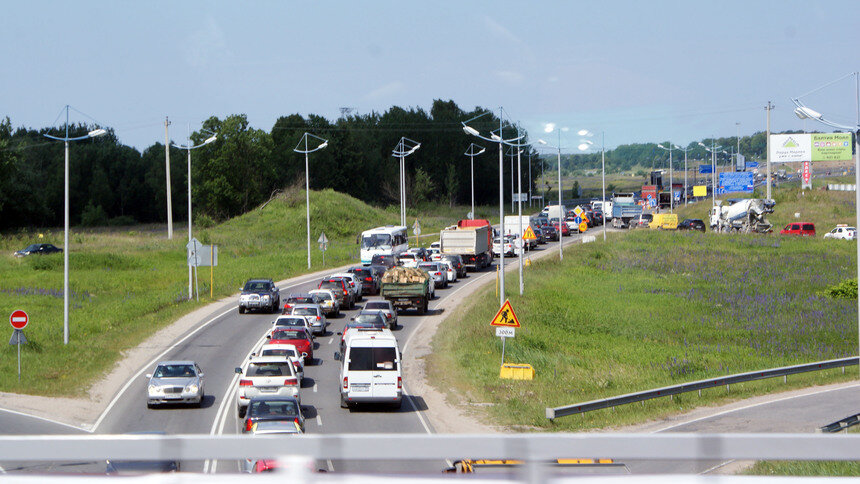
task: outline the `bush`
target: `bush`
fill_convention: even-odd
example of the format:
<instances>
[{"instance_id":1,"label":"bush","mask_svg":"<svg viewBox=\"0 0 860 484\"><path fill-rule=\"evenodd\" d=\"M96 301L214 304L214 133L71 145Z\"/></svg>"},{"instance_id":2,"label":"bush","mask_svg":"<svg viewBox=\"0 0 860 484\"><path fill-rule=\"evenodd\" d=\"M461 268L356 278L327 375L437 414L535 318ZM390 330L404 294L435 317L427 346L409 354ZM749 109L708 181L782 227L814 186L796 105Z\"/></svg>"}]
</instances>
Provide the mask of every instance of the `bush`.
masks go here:
<instances>
[{"instance_id":1,"label":"bush","mask_svg":"<svg viewBox=\"0 0 860 484\"><path fill-rule=\"evenodd\" d=\"M81 225L91 227L98 226L103 226L107 224L107 215L101 205L95 206L90 201L87 205L82 213Z\"/></svg>"},{"instance_id":2,"label":"bush","mask_svg":"<svg viewBox=\"0 0 860 484\"><path fill-rule=\"evenodd\" d=\"M215 220L209 216L205 214L195 214L194 217L194 224L197 228L202 229L210 228L215 226L216 224Z\"/></svg>"},{"instance_id":3,"label":"bush","mask_svg":"<svg viewBox=\"0 0 860 484\"><path fill-rule=\"evenodd\" d=\"M858 295L857 290L857 279L849 279L830 287L825 290L825 293L829 296L836 299L857 299Z\"/></svg>"},{"instance_id":4,"label":"bush","mask_svg":"<svg viewBox=\"0 0 860 484\"><path fill-rule=\"evenodd\" d=\"M131 216L124 215L122 216L112 218L107 221L107 225L112 226L127 226L134 225L138 222Z\"/></svg>"}]
</instances>

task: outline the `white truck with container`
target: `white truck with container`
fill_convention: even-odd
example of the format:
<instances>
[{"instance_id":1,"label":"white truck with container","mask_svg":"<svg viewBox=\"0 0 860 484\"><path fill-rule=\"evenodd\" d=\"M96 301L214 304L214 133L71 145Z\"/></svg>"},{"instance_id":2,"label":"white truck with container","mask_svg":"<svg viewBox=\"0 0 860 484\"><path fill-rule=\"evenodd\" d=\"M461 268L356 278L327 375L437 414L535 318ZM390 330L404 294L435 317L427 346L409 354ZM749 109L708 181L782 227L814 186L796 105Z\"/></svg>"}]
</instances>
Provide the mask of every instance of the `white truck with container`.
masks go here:
<instances>
[{"instance_id":1,"label":"white truck with container","mask_svg":"<svg viewBox=\"0 0 860 484\"><path fill-rule=\"evenodd\" d=\"M523 242L525 242L522 237L523 234L530 225L531 221L531 217L526 215L522 216L513 215L504 217L505 235L514 235L519 244L515 246L517 252L523 246ZM531 250L537 246L537 240L528 240L524 247L528 250Z\"/></svg>"},{"instance_id":2,"label":"white truck with container","mask_svg":"<svg viewBox=\"0 0 860 484\"><path fill-rule=\"evenodd\" d=\"M474 270L479 270L490 265L493 259L491 240L490 224L480 226L464 224L462 220L458 225L445 228L440 233L440 242L439 246L441 254L460 255L465 265Z\"/></svg>"},{"instance_id":3,"label":"white truck with container","mask_svg":"<svg viewBox=\"0 0 860 484\"><path fill-rule=\"evenodd\" d=\"M559 210L559 205L548 205L540 212L540 216L544 217L548 219L557 218L560 220L565 220L568 211L566 205L561 205L561 210Z\"/></svg>"},{"instance_id":4,"label":"white truck with container","mask_svg":"<svg viewBox=\"0 0 860 484\"><path fill-rule=\"evenodd\" d=\"M711 209L710 220L711 231L722 232L764 233L771 232L773 225L767 220L766 215L774 211L775 201L770 199L729 199L724 201L719 199Z\"/></svg>"}]
</instances>

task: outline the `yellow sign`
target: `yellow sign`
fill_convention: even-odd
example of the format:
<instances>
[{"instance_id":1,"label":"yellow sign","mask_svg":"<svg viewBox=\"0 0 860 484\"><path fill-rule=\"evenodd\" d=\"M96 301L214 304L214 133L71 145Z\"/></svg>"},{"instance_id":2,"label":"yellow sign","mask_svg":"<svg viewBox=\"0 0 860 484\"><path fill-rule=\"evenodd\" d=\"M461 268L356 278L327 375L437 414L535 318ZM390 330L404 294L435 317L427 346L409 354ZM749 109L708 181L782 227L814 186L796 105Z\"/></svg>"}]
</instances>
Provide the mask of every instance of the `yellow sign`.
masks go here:
<instances>
[{"instance_id":1,"label":"yellow sign","mask_svg":"<svg viewBox=\"0 0 860 484\"><path fill-rule=\"evenodd\" d=\"M586 232L588 227L586 221L585 223L584 221L579 224L579 232L581 233Z\"/></svg>"},{"instance_id":2,"label":"yellow sign","mask_svg":"<svg viewBox=\"0 0 860 484\"><path fill-rule=\"evenodd\" d=\"M584 211L580 206L576 206L573 210L576 216L583 216L581 215L585 212Z\"/></svg>"},{"instance_id":3,"label":"yellow sign","mask_svg":"<svg viewBox=\"0 0 860 484\"><path fill-rule=\"evenodd\" d=\"M525 380L533 380L535 375L535 371L531 364L503 364L500 370L500 378L506 379Z\"/></svg>"},{"instance_id":4,"label":"yellow sign","mask_svg":"<svg viewBox=\"0 0 860 484\"><path fill-rule=\"evenodd\" d=\"M491 326L513 327L516 328L522 327L519 322L509 301L507 299L491 322Z\"/></svg>"},{"instance_id":5,"label":"yellow sign","mask_svg":"<svg viewBox=\"0 0 860 484\"><path fill-rule=\"evenodd\" d=\"M707 196L707 186L703 185L693 186L693 196L696 197L703 197Z\"/></svg>"},{"instance_id":6,"label":"yellow sign","mask_svg":"<svg viewBox=\"0 0 860 484\"><path fill-rule=\"evenodd\" d=\"M527 226L527 227L522 237L525 241L532 240L536 240L537 238L531 226Z\"/></svg>"}]
</instances>

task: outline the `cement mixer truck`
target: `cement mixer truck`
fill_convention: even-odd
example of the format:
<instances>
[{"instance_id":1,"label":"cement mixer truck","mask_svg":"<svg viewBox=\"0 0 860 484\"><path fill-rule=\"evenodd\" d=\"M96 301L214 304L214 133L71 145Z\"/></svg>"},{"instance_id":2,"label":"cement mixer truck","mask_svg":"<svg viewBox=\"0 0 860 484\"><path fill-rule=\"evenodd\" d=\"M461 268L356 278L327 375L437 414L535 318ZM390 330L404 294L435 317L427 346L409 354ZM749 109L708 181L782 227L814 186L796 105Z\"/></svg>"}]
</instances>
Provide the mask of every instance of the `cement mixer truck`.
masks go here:
<instances>
[{"instance_id":1,"label":"cement mixer truck","mask_svg":"<svg viewBox=\"0 0 860 484\"><path fill-rule=\"evenodd\" d=\"M766 219L766 214L774 212L775 201L771 199L730 199L725 201L717 200L715 206L711 208L710 221L711 230L715 232L732 232L730 231L749 233L753 232L760 233L772 232L772 224Z\"/></svg>"}]
</instances>

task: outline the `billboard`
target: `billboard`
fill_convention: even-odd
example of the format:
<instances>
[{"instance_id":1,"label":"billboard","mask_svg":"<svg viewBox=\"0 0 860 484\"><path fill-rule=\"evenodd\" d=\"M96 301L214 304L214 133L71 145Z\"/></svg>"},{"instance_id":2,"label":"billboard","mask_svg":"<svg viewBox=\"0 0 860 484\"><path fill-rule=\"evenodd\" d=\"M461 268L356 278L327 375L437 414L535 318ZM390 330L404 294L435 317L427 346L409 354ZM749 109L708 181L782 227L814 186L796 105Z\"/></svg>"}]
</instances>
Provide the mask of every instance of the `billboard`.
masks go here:
<instances>
[{"instance_id":1,"label":"billboard","mask_svg":"<svg viewBox=\"0 0 860 484\"><path fill-rule=\"evenodd\" d=\"M852 133L819 133L807 134L801 133L799 134L787 134L771 135L770 142L770 155L771 163L777 163L811 161L850 161L852 157Z\"/></svg>"},{"instance_id":2,"label":"billboard","mask_svg":"<svg viewBox=\"0 0 860 484\"><path fill-rule=\"evenodd\" d=\"M713 173L713 166L709 164L707 165L699 165L699 174L708 174Z\"/></svg>"},{"instance_id":3,"label":"billboard","mask_svg":"<svg viewBox=\"0 0 860 484\"><path fill-rule=\"evenodd\" d=\"M693 187L693 196L696 197L703 197L707 196L707 186L703 185L697 185Z\"/></svg>"},{"instance_id":4,"label":"billboard","mask_svg":"<svg viewBox=\"0 0 860 484\"><path fill-rule=\"evenodd\" d=\"M754 189L753 172L724 172L719 174L719 194L743 192L751 193Z\"/></svg>"}]
</instances>

